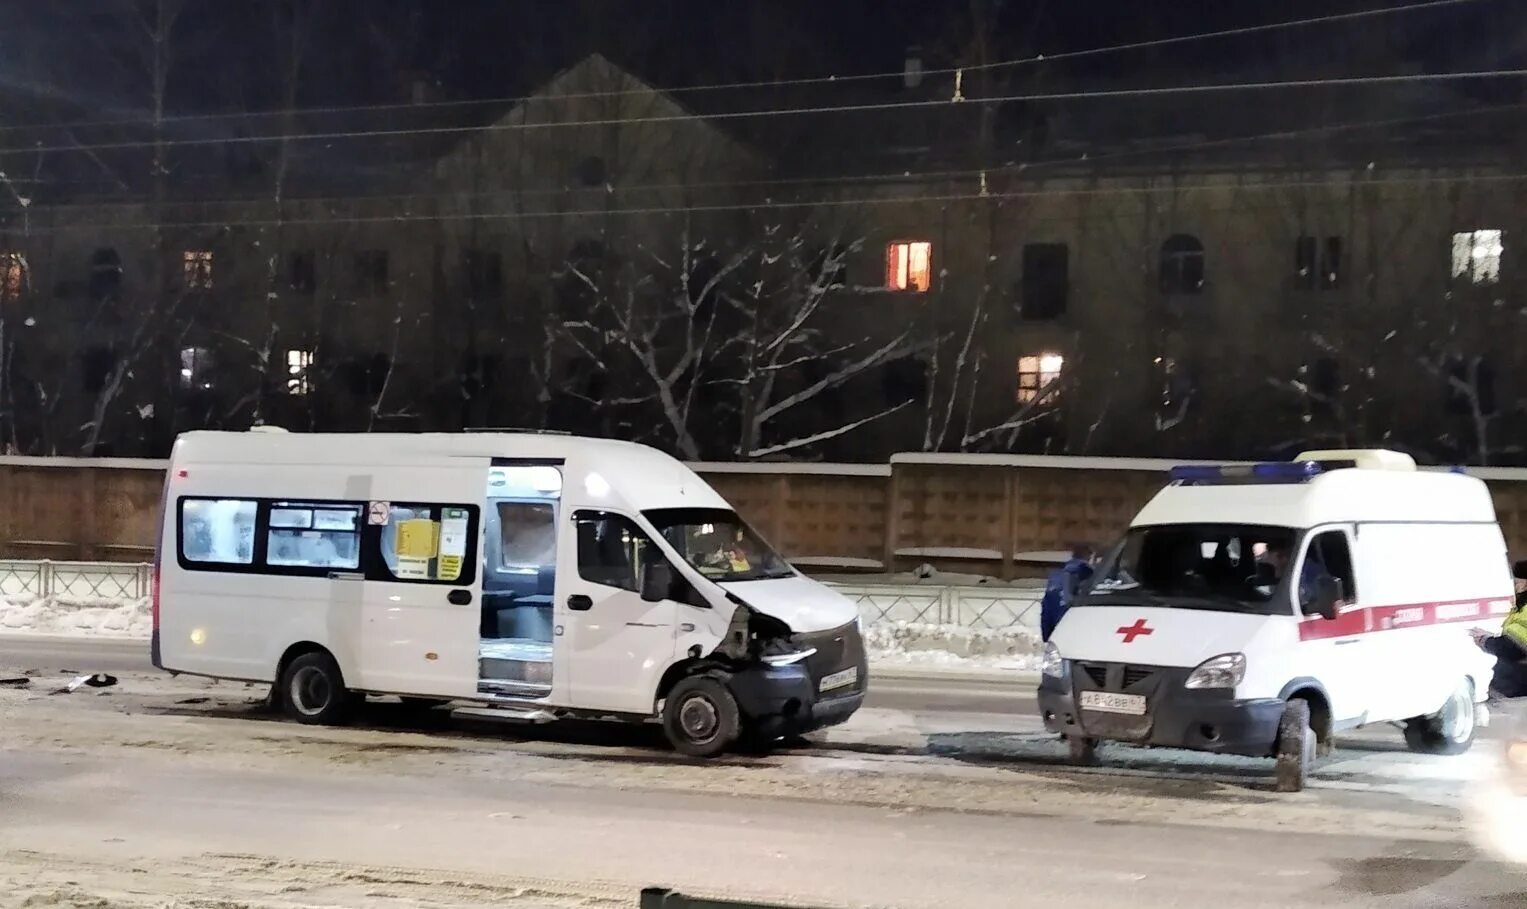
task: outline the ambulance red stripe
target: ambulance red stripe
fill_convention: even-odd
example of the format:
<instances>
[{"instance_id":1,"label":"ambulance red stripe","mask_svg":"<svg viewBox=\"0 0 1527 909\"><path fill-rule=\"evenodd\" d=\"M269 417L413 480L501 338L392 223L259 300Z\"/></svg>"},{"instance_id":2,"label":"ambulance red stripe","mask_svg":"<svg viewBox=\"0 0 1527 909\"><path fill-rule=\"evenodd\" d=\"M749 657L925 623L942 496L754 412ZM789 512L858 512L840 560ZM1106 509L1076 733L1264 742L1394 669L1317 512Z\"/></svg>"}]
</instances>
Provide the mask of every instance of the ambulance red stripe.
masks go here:
<instances>
[{"instance_id":1,"label":"ambulance red stripe","mask_svg":"<svg viewBox=\"0 0 1527 909\"><path fill-rule=\"evenodd\" d=\"M1316 640L1443 624L1481 622L1506 615L1512 607L1512 601L1507 599L1469 600L1367 607L1343 611L1335 620L1307 617L1300 623L1299 633L1301 641Z\"/></svg>"}]
</instances>

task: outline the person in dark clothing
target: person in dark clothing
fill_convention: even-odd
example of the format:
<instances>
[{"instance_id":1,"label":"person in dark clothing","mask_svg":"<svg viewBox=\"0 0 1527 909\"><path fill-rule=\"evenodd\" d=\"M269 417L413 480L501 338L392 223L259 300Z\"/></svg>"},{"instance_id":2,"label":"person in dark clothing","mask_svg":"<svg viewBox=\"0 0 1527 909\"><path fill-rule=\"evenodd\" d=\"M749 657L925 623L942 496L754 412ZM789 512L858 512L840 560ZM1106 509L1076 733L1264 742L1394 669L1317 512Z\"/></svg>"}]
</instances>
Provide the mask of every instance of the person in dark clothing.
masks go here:
<instances>
[{"instance_id":1,"label":"person in dark clothing","mask_svg":"<svg viewBox=\"0 0 1527 909\"><path fill-rule=\"evenodd\" d=\"M1074 547L1069 558L1062 567L1051 573L1041 603L1041 627L1042 639L1048 643L1056 627L1070 605L1079 588L1091 578L1093 571L1094 548L1089 545L1082 544Z\"/></svg>"},{"instance_id":2,"label":"person in dark clothing","mask_svg":"<svg viewBox=\"0 0 1527 909\"><path fill-rule=\"evenodd\" d=\"M1524 563L1517 563L1517 591L1513 610L1508 614L1500 634L1493 635L1481 630L1474 630L1475 641L1483 650L1497 659L1490 687L1490 698L1517 698L1527 696L1527 579L1522 578Z\"/></svg>"}]
</instances>

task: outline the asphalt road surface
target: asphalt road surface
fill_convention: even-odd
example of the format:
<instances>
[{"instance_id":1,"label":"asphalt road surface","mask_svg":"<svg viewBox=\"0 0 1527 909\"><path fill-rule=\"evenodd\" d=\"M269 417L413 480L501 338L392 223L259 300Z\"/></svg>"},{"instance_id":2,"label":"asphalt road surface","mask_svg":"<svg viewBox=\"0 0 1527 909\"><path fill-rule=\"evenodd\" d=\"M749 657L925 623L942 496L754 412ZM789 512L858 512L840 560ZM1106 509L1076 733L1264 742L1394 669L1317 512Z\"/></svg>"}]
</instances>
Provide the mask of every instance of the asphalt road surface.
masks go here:
<instances>
[{"instance_id":1,"label":"asphalt road surface","mask_svg":"<svg viewBox=\"0 0 1527 909\"><path fill-rule=\"evenodd\" d=\"M148 672L142 644L0 639L0 669L28 669L41 679L70 670L120 674L115 688L54 696L48 683L0 691L0 907L209 907L601 907L634 906L638 888L653 885L809 907L1003 907L1030 905L1166 907L1418 906L1527 907L1527 874L1478 853L1458 809L1470 765L1466 759L1412 756L1383 731L1353 742L1320 771L1313 789L1291 797L1270 792L1266 763L1121 748L1103 768L1070 768L1055 738L1036 731L1032 701L1017 680L883 678L869 707L804 750L692 762L665 750L652 728L588 724L484 728L381 703L344 728L298 726L262 711L259 688Z\"/></svg>"}]
</instances>

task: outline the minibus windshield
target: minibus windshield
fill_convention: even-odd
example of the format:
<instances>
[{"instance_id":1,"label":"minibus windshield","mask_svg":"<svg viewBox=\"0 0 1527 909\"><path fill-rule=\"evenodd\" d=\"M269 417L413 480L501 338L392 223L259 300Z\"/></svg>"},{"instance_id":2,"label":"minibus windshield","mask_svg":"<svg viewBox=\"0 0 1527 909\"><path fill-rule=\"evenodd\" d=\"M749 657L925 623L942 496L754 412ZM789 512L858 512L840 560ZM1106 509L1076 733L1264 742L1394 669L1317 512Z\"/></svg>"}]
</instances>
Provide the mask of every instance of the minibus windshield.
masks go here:
<instances>
[{"instance_id":1,"label":"minibus windshield","mask_svg":"<svg viewBox=\"0 0 1527 909\"><path fill-rule=\"evenodd\" d=\"M789 577L795 574L786 561L776 553L734 512L728 509L678 508L650 510L643 513L658 531L696 570L709 579L720 582L744 581Z\"/></svg>"},{"instance_id":2,"label":"minibus windshield","mask_svg":"<svg viewBox=\"0 0 1527 909\"><path fill-rule=\"evenodd\" d=\"M1135 604L1270 614L1287 611L1274 598L1287 572L1296 535L1293 529L1252 525L1188 524L1132 528L1118 547L1104 559L1086 591L1082 602L1093 605Z\"/></svg>"}]
</instances>

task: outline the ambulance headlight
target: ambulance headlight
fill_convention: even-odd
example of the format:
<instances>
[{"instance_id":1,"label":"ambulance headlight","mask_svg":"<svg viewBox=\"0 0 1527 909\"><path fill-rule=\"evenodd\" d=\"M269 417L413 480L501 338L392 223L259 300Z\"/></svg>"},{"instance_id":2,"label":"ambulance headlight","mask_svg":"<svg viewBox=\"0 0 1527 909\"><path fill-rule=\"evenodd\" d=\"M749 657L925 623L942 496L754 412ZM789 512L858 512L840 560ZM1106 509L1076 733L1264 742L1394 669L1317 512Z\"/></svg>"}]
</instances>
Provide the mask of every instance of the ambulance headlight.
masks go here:
<instances>
[{"instance_id":1,"label":"ambulance headlight","mask_svg":"<svg viewBox=\"0 0 1527 909\"><path fill-rule=\"evenodd\" d=\"M1061 679L1065 678L1065 663L1057 646L1053 643L1047 642L1044 648L1040 667L1043 674L1052 678Z\"/></svg>"},{"instance_id":2,"label":"ambulance headlight","mask_svg":"<svg viewBox=\"0 0 1527 909\"><path fill-rule=\"evenodd\" d=\"M1193 670L1185 682L1185 687L1189 689L1210 689L1233 688L1243 680L1245 674L1246 660L1243 653L1231 653L1213 657L1205 661Z\"/></svg>"}]
</instances>

